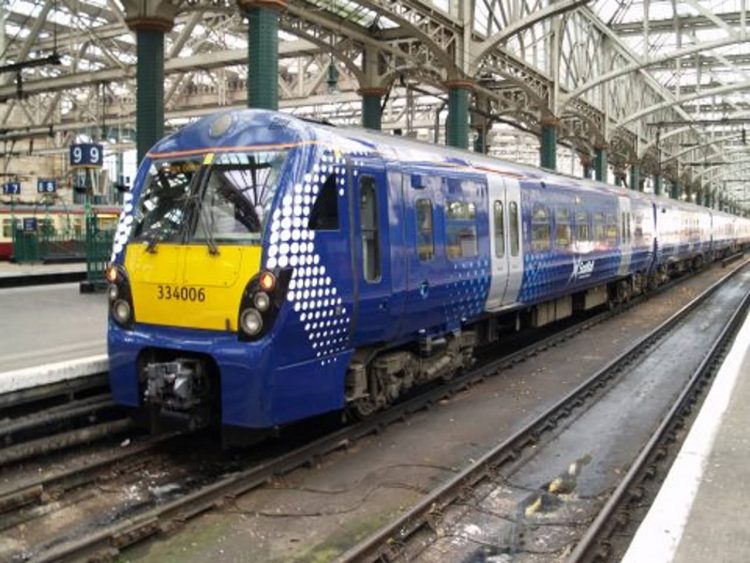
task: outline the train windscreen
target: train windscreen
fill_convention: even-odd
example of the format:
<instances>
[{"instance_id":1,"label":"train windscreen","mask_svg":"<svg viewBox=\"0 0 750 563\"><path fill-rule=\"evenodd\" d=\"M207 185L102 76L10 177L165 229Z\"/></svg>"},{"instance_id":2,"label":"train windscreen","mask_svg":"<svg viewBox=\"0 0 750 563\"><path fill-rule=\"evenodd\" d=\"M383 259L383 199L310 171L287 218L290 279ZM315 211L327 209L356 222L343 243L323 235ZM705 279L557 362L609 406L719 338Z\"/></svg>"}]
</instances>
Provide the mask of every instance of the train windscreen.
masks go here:
<instances>
[{"instance_id":1,"label":"train windscreen","mask_svg":"<svg viewBox=\"0 0 750 563\"><path fill-rule=\"evenodd\" d=\"M154 160L150 173L134 215L133 239L147 241L152 245L161 242L204 242L211 247L221 243L244 244L259 244L267 221L270 217L272 203L287 155L286 150L242 153L219 153L210 158L200 157L176 160Z\"/></svg>"}]
</instances>

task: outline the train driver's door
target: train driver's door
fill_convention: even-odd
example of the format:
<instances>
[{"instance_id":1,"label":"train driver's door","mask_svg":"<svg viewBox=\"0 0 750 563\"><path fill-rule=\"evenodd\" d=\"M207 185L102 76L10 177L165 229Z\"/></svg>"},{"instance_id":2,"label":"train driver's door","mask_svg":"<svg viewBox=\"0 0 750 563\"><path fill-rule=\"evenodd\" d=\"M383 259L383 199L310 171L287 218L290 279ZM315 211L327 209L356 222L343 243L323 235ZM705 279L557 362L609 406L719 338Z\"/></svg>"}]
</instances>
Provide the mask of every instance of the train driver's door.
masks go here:
<instances>
[{"instance_id":1,"label":"train driver's door","mask_svg":"<svg viewBox=\"0 0 750 563\"><path fill-rule=\"evenodd\" d=\"M388 199L388 192L385 169L381 161L366 161L349 164L349 185L353 187L350 213L353 227L352 239L354 290L354 322L356 326L355 332L358 340L370 342L385 341L389 339L391 330L397 323L392 319L391 304L392 297Z\"/></svg>"},{"instance_id":2,"label":"train driver's door","mask_svg":"<svg viewBox=\"0 0 750 563\"><path fill-rule=\"evenodd\" d=\"M490 237L492 272L492 278L488 303L488 309L493 310L516 303L523 277L523 262L521 228L520 185L516 179L506 178L494 174L488 176L489 197Z\"/></svg>"}]
</instances>

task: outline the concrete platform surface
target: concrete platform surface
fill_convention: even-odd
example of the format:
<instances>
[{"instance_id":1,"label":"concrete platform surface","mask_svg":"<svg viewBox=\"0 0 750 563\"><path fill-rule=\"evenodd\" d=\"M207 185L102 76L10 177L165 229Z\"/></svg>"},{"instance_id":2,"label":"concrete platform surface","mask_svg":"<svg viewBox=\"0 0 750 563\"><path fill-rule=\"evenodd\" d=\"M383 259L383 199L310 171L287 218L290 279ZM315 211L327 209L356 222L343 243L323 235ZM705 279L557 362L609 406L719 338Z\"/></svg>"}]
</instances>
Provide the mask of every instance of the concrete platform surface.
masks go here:
<instances>
[{"instance_id":1,"label":"concrete platform surface","mask_svg":"<svg viewBox=\"0 0 750 563\"><path fill-rule=\"evenodd\" d=\"M86 265L84 262L76 263L52 264L17 264L0 260L0 278L56 274L75 272L86 272Z\"/></svg>"},{"instance_id":2,"label":"concrete platform surface","mask_svg":"<svg viewBox=\"0 0 750 563\"><path fill-rule=\"evenodd\" d=\"M750 416L750 318L748 316L718 374L704 403L655 501L638 530L623 560L627 563L650 561L687 563L720 562L750 562L750 526L748 522L748 504L750 500L750 432L747 427Z\"/></svg>"},{"instance_id":3,"label":"concrete platform surface","mask_svg":"<svg viewBox=\"0 0 750 563\"><path fill-rule=\"evenodd\" d=\"M55 285L14 288L0 290L0 373L74 359L106 354L106 333L107 311L106 297L103 293L79 294L79 283L68 283Z\"/></svg>"}]
</instances>

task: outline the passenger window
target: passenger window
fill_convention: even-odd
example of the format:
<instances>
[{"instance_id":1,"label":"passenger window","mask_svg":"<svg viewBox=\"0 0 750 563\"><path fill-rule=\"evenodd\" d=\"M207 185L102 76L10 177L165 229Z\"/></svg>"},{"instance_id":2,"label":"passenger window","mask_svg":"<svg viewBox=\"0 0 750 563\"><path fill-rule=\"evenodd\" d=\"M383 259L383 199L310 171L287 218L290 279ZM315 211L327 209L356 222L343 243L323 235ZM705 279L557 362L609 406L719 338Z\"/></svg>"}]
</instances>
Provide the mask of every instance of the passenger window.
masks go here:
<instances>
[{"instance_id":1,"label":"passenger window","mask_svg":"<svg viewBox=\"0 0 750 563\"><path fill-rule=\"evenodd\" d=\"M421 261L428 261L433 259L434 255L433 215L432 201L425 198L416 199L415 205L417 228L417 247L418 259Z\"/></svg>"},{"instance_id":2,"label":"passenger window","mask_svg":"<svg viewBox=\"0 0 750 563\"><path fill-rule=\"evenodd\" d=\"M375 282L379 280L381 275L380 266L380 260L376 187L374 177L363 174L360 178L360 197L359 208L362 242L362 263L364 279L369 282Z\"/></svg>"},{"instance_id":3,"label":"passenger window","mask_svg":"<svg viewBox=\"0 0 750 563\"><path fill-rule=\"evenodd\" d=\"M316 201L311 210L308 224L308 228L312 230L339 230L338 206L336 182L336 174L331 174L322 187Z\"/></svg>"},{"instance_id":4,"label":"passenger window","mask_svg":"<svg viewBox=\"0 0 750 563\"><path fill-rule=\"evenodd\" d=\"M607 243L612 246L617 245L617 221L616 214L606 214L607 228Z\"/></svg>"},{"instance_id":5,"label":"passenger window","mask_svg":"<svg viewBox=\"0 0 750 563\"><path fill-rule=\"evenodd\" d=\"M550 235L550 222L549 213L545 206L537 204L534 208L532 216L532 249L535 251L545 251L549 250L551 246Z\"/></svg>"},{"instance_id":6,"label":"passenger window","mask_svg":"<svg viewBox=\"0 0 750 563\"><path fill-rule=\"evenodd\" d=\"M519 223L517 203L513 201L509 205L509 218L510 240L510 246L511 256L518 256L519 250Z\"/></svg>"},{"instance_id":7,"label":"passenger window","mask_svg":"<svg viewBox=\"0 0 750 563\"><path fill-rule=\"evenodd\" d=\"M560 248L565 248L570 246L571 242L571 236L570 213L568 209L560 208L555 210L556 233L556 246Z\"/></svg>"},{"instance_id":8,"label":"passenger window","mask_svg":"<svg viewBox=\"0 0 750 563\"><path fill-rule=\"evenodd\" d=\"M589 214L585 211L580 210L576 212L576 240L580 242L588 242L590 239Z\"/></svg>"},{"instance_id":9,"label":"passenger window","mask_svg":"<svg viewBox=\"0 0 750 563\"><path fill-rule=\"evenodd\" d=\"M631 241L632 236L631 225L631 213L628 212L626 218L626 226L627 240L629 244Z\"/></svg>"},{"instance_id":10,"label":"passenger window","mask_svg":"<svg viewBox=\"0 0 750 563\"><path fill-rule=\"evenodd\" d=\"M602 243L606 242L606 238L605 219L604 213L600 212L594 213L594 237L597 241Z\"/></svg>"},{"instance_id":11,"label":"passenger window","mask_svg":"<svg viewBox=\"0 0 750 563\"><path fill-rule=\"evenodd\" d=\"M498 259L504 257L505 253L504 222L503 203L500 201L494 201L494 229L495 251L495 255Z\"/></svg>"},{"instance_id":12,"label":"passenger window","mask_svg":"<svg viewBox=\"0 0 750 563\"><path fill-rule=\"evenodd\" d=\"M446 239L446 253L449 259L474 257L478 254L477 241L476 210L475 204L463 201L449 201L446 205L445 235Z\"/></svg>"}]
</instances>

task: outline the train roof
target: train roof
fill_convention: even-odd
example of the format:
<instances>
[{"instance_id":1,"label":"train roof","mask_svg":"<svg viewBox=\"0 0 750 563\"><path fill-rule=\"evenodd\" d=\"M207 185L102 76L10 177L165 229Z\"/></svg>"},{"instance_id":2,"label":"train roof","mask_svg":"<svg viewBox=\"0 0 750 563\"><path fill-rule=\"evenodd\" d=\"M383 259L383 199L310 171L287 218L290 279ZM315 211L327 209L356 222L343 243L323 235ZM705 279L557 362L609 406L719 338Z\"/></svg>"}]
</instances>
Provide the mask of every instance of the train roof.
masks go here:
<instances>
[{"instance_id":1,"label":"train roof","mask_svg":"<svg viewBox=\"0 0 750 563\"><path fill-rule=\"evenodd\" d=\"M327 144L352 157L378 155L386 160L395 160L416 165L428 165L492 172L530 182L543 182L548 185L563 188L567 187L656 203L660 205L696 211L707 211L705 207L627 189L591 180L553 172L529 165L515 163L465 150L382 133L362 128L340 127L300 119L288 114L268 110L244 109L220 112L196 121L160 141L148 154L153 158L165 158L198 155L217 150L238 150L268 146L269 150L287 148L304 144ZM718 215L724 213L710 210Z\"/></svg>"}]
</instances>

